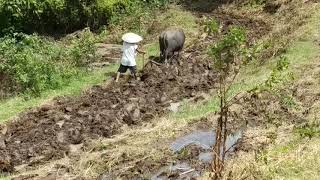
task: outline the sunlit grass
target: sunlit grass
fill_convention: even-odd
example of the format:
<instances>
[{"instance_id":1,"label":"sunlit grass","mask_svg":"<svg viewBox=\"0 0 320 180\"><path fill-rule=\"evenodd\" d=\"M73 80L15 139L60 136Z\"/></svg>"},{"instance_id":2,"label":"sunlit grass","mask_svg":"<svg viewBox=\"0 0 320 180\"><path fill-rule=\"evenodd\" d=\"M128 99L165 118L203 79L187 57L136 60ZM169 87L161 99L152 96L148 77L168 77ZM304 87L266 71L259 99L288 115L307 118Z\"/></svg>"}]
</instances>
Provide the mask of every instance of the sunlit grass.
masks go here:
<instances>
[{"instance_id":1,"label":"sunlit grass","mask_svg":"<svg viewBox=\"0 0 320 180\"><path fill-rule=\"evenodd\" d=\"M272 148L261 154L257 162L257 170L261 172L262 177L273 179L312 179L316 180L320 177L320 173L319 169L320 159L319 157L320 153L320 147L319 149L320 139L316 138L311 140L302 140L294 142L290 142L289 144L272 147Z\"/></svg>"},{"instance_id":2,"label":"sunlit grass","mask_svg":"<svg viewBox=\"0 0 320 180\"><path fill-rule=\"evenodd\" d=\"M0 173L0 180L10 180L12 178L7 177L9 176L1 175Z\"/></svg>"}]
</instances>

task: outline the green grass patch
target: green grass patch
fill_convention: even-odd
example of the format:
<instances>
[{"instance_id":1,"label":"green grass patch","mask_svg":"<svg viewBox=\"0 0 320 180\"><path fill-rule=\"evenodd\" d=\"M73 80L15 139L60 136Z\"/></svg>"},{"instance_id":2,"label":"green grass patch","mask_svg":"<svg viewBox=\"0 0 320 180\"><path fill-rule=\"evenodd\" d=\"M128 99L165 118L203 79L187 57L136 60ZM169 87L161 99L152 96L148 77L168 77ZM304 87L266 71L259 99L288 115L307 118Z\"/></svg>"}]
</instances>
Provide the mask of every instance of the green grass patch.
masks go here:
<instances>
[{"instance_id":1,"label":"green grass patch","mask_svg":"<svg viewBox=\"0 0 320 180\"><path fill-rule=\"evenodd\" d=\"M310 138L315 137L320 137L320 126L318 122L307 122L309 123L298 125L300 126L295 127L294 132L300 136L301 137L306 137Z\"/></svg>"},{"instance_id":2,"label":"green grass patch","mask_svg":"<svg viewBox=\"0 0 320 180\"><path fill-rule=\"evenodd\" d=\"M144 50L146 53L144 56L144 66L148 61L148 57L151 56L159 56L159 51L160 51L159 47L159 43L150 43L152 44L148 44L144 46ZM142 55L138 55L137 58L136 63L137 61L137 66L138 70L141 70L143 66L143 57Z\"/></svg>"},{"instance_id":3,"label":"green grass patch","mask_svg":"<svg viewBox=\"0 0 320 180\"><path fill-rule=\"evenodd\" d=\"M319 146L320 140L319 138L315 138L311 140L296 140L287 144L283 145L277 145L258 155L258 160L256 165L255 163L256 170L258 174L259 179L317 179L320 175L319 166L320 160L319 156L320 154L320 150Z\"/></svg>"},{"instance_id":4,"label":"green grass patch","mask_svg":"<svg viewBox=\"0 0 320 180\"><path fill-rule=\"evenodd\" d=\"M0 88L0 100L20 93L27 94L31 96L39 96L44 91L51 89L57 89L64 84L69 82L73 77L77 77L79 73L91 63L96 61L100 58L96 53L94 45L100 36L96 36L91 32L86 30L78 34L78 37L72 36L69 40L63 41L57 41L41 36L35 35L17 34L13 36L7 36L0 39L0 75L2 80L5 77Z\"/></svg>"},{"instance_id":5,"label":"green grass patch","mask_svg":"<svg viewBox=\"0 0 320 180\"><path fill-rule=\"evenodd\" d=\"M182 28L189 37L193 35L194 34L198 33L199 29L199 26L196 21L196 18L191 12L183 10L181 8L174 6L176 7L171 7L167 12L162 14L157 20L157 21L161 23L161 26L165 27L163 28L169 27Z\"/></svg>"},{"instance_id":6,"label":"green grass patch","mask_svg":"<svg viewBox=\"0 0 320 180\"><path fill-rule=\"evenodd\" d=\"M7 176L3 175L0 174L0 180L10 180L11 178Z\"/></svg>"}]
</instances>

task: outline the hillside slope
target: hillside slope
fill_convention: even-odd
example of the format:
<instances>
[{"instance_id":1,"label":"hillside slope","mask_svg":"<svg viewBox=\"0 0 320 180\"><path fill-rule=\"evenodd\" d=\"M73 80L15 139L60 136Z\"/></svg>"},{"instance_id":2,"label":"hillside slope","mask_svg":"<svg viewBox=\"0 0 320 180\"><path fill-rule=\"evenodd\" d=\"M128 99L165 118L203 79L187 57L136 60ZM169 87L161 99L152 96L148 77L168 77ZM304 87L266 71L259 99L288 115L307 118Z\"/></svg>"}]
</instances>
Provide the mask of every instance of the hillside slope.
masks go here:
<instances>
[{"instance_id":1,"label":"hillside slope","mask_svg":"<svg viewBox=\"0 0 320 180\"><path fill-rule=\"evenodd\" d=\"M278 61L284 57L290 62L288 68L279 75L280 81L274 89L247 93L242 101L232 106L232 115L229 126L234 130L247 124L239 147L233 155L226 168L225 178L239 179L246 178L256 179L293 178L301 179L307 173L312 179L318 176L317 166L319 158L311 159L318 154L319 130L317 114L320 107L318 102L319 62L320 49L319 42L320 17L318 3L297 1L284 3L274 12L267 12L260 6L230 4L211 12L193 12L189 14L198 21L198 33L190 34L193 40L185 50L182 63L168 68L148 65L141 74L141 81L132 81L93 87L79 97L59 98L49 104L33 109L21 114L15 120L0 127L3 134L0 138L0 170L13 173L12 176L29 179L53 178L64 179L78 179L109 178L136 179L149 178L165 166L182 161L188 162L206 178L209 170L208 165L199 165L196 156L200 151L193 147L178 154L173 154L169 148L172 141L182 135L193 131L213 128L217 117L214 112L219 108L215 92L216 75L210 66L212 61L206 54L207 47L216 39L203 33L203 16L216 18L223 24L222 32L232 25L244 25L247 29L250 44L262 42L263 49L257 56L258 62L253 63L243 70L243 74L238 80L232 91L234 94L251 89L269 79L271 73ZM176 113L168 113L168 107L175 103L183 104ZM180 176L166 171L166 176ZM179 7L178 11L190 11Z\"/></svg>"}]
</instances>

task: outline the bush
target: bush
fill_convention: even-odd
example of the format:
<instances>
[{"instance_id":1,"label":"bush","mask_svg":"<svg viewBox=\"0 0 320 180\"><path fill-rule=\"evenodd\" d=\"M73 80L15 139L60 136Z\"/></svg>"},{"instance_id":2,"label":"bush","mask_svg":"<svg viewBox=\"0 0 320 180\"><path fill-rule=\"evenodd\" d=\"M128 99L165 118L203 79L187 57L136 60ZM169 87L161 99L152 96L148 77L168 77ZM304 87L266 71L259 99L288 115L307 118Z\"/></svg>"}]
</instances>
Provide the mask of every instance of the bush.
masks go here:
<instances>
[{"instance_id":1,"label":"bush","mask_svg":"<svg viewBox=\"0 0 320 180\"><path fill-rule=\"evenodd\" d=\"M14 31L29 33L37 32L44 33L68 33L85 27L89 27L92 29L96 29L102 25L106 24L113 14L121 9L125 8L128 3L127 0L3 0L0 7L0 28L6 33Z\"/></svg>"},{"instance_id":2,"label":"bush","mask_svg":"<svg viewBox=\"0 0 320 180\"><path fill-rule=\"evenodd\" d=\"M136 12L138 8L142 11L150 7L163 7L169 0L146 0L142 1L136 0L2 0L0 3L0 27L2 31L2 35L5 34L15 32L34 33L34 32L50 34L64 34L88 27L95 30L99 28L103 25L105 25L118 19L118 16L126 12Z\"/></svg>"},{"instance_id":3,"label":"bush","mask_svg":"<svg viewBox=\"0 0 320 180\"><path fill-rule=\"evenodd\" d=\"M46 39L42 38L37 35L16 34L13 36L7 36L0 39L0 74L3 74L12 79L16 85L15 91L31 95L40 95L41 92L48 89L54 89L59 87L64 83L68 82L69 79L77 75L79 71L85 69L86 65L96 59L94 45L95 39L92 33L88 31L83 32L79 38L72 38L69 43L70 44L67 49L64 44Z\"/></svg>"}]
</instances>

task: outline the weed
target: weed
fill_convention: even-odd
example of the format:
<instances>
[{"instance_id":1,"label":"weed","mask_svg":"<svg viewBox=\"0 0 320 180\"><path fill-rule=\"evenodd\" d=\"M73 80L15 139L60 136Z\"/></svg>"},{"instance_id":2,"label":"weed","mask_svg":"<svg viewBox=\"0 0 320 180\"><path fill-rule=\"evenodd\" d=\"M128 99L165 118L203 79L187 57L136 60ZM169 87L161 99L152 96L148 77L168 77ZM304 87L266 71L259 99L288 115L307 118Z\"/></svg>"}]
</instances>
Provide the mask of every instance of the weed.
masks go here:
<instances>
[{"instance_id":1,"label":"weed","mask_svg":"<svg viewBox=\"0 0 320 180\"><path fill-rule=\"evenodd\" d=\"M204 27L204 31L209 33L209 35L213 34L218 33L219 29L219 25L217 20L215 18L211 18L209 19L205 18L204 21L205 26Z\"/></svg>"},{"instance_id":2,"label":"weed","mask_svg":"<svg viewBox=\"0 0 320 180\"><path fill-rule=\"evenodd\" d=\"M280 102L282 106L290 108L292 108L296 107L297 104L293 96L284 94L282 95L277 96L280 98Z\"/></svg>"},{"instance_id":3,"label":"weed","mask_svg":"<svg viewBox=\"0 0 320 180\"><path fill-rule=\"evenodd\" d=\"M62 33L71 32L86 27L90 27L96 29L102 25L105 25L115 13L129 6L129 2L134 2L136 1L124 0L107 0L87 1L77 0L75 1L63 0L2 0L0 6L0 26L4 33L7 33L13 30L15 32L22 32L31 33L35 32L54 33Z\"/></svg>"},{"instance_id":4,"label":"weed","mask_svg":"<svg viewBox=\"0 0 320 180\"><path fill-rule=\"evenodd\" d=\"M287 69L289 64L289 63L288 59L284 56L281 56L279 60L277 62L276 66L273 70L270 76L266 82L265 81L265 86L270 89L273 90L275 90L276 85L277 85L285 80L286 77L281 76L281 72Z\"/></svg>"},{"instance_id":5,"label":"weed","mask_svg":"<svg viewBox=\"0 0 320 180\"><path fill-rule=\"evenodd\" d=\"M320 135L320 124L317 122L313 122L315 123L307 123L300 125L299 124L296 128L295 126L294 132L300 136L301 137L306 137L310 138L315 137L319 137Z\"/></svg>"}]
</instances>

